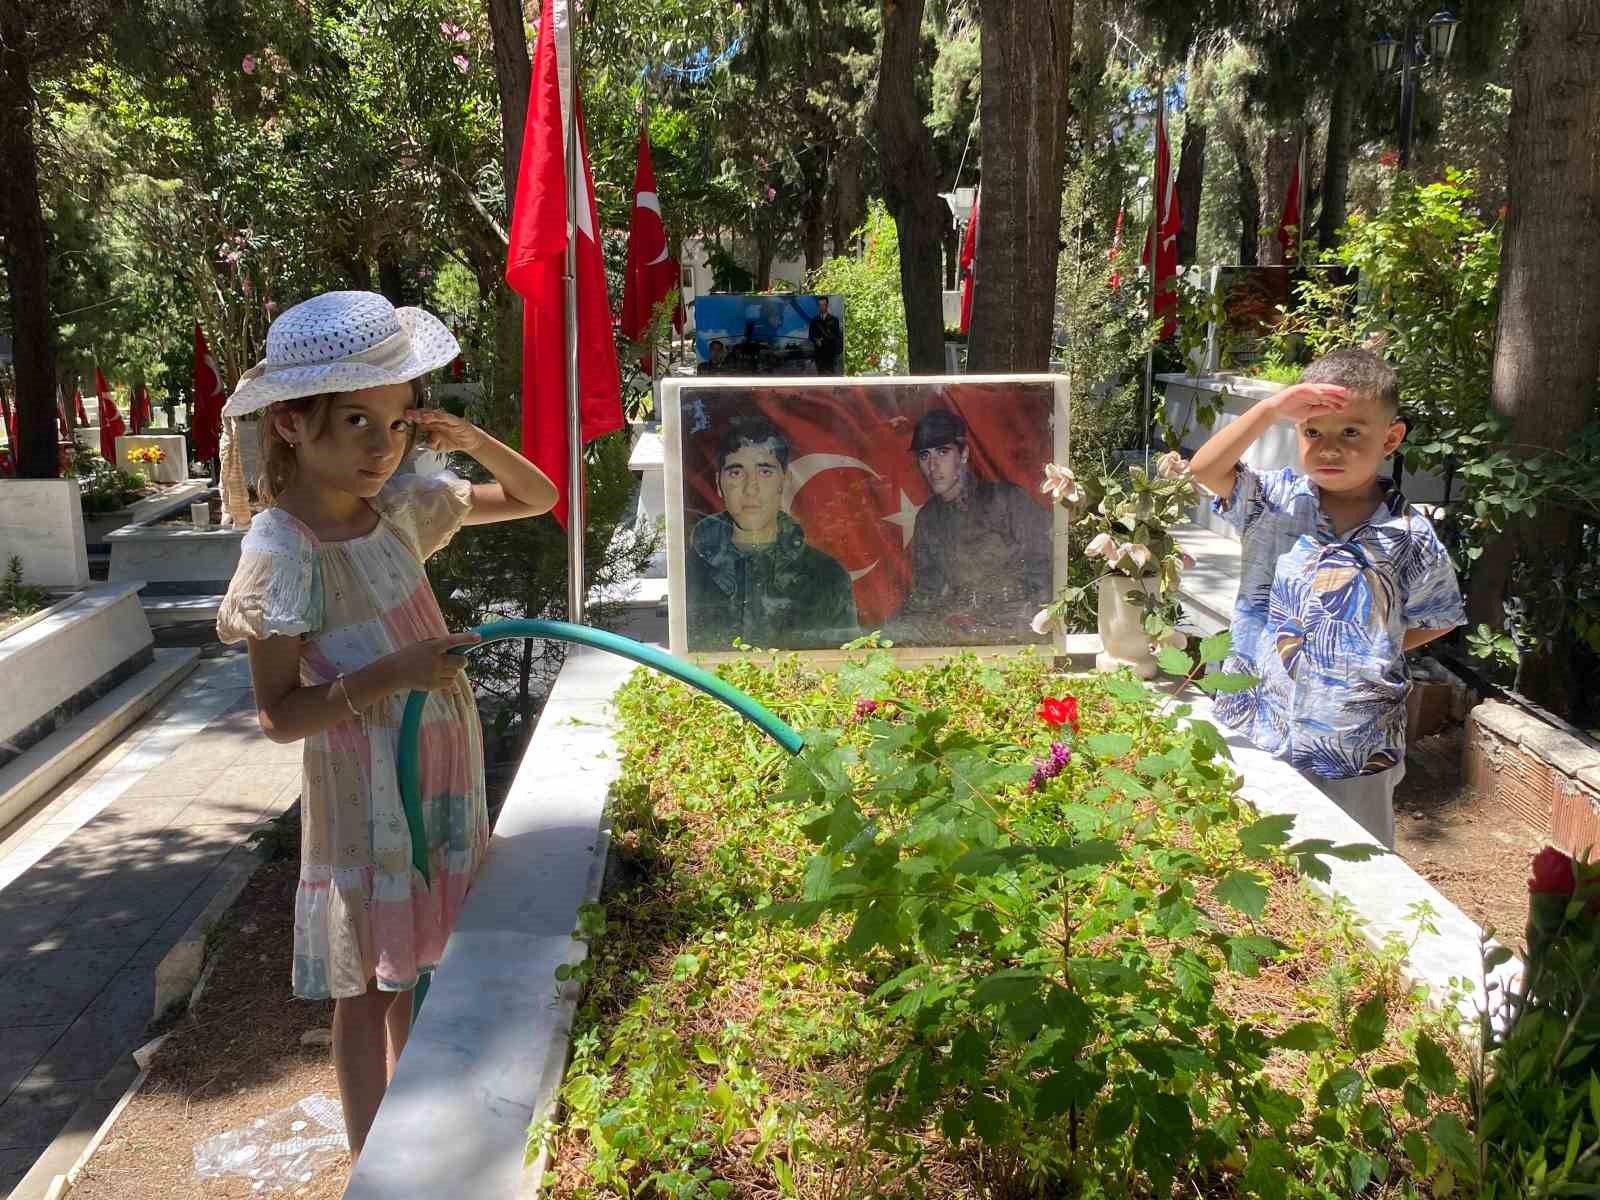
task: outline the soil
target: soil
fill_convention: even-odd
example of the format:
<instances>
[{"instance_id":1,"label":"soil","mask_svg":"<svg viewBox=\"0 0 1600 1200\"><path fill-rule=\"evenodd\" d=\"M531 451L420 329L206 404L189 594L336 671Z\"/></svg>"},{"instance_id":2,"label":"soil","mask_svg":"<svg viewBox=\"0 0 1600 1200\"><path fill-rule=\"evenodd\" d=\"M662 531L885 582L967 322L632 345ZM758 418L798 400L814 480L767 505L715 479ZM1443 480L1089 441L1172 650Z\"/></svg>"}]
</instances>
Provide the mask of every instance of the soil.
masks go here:
<instances>
[{"instance_id":1,"label":"soil","mask_svg":"<svg viewBox=\"0 0 1600 1200\"><path fill-rule=\"evenodd\" d=\"M1397 850L1402 858L1480 926L1495 931L1501 942L1521 952L1527 913L1527 876L1529 860L1549 838L1502 806L1477 796L1463 781L1463 728L1456 724L1437 734L1419 739L1408 750L1405 776L1395 796Z\"/></svg>"},{"instance_id":2,"label":"soil","mask_svg":"<svg viewBox=\"0 0 1600 1200\"><path fill-rule=\"evenodd\" d=\"M158 527L175 525L188 526L193 525L189 507L185 507L163 518L156 523ZM220 498L216 496L209 496L210 519L209 524L210 528L219 528L221 524L222 506Z\"/></svg>"},{"instance_id":3,"label":"soil","mask_svg":"<svg viewBox=\"0 0 1600 1200\"><path fill-rule=\"evenodd\" d=\"M194 1144L226 1130L236 1129L318 1092L337 1100L338 1087L327 1045L302 1045L302 1034L331 1028L333 1003L293 1000L288 991L291 963L293 904L299 862L292 859L263 865L251 879L215 933L214 969L193 1012L174 1018L142 1090L126 1108L73 1187L73 1200L143 1200L148 1197L230 1200L263 1194L244 1176L201 1179L194 1172ZM316 1200L338 1200L350 1169L348 1156L343 1154L308 1182L284 1194Z\"/></svg>"}]
</instances>

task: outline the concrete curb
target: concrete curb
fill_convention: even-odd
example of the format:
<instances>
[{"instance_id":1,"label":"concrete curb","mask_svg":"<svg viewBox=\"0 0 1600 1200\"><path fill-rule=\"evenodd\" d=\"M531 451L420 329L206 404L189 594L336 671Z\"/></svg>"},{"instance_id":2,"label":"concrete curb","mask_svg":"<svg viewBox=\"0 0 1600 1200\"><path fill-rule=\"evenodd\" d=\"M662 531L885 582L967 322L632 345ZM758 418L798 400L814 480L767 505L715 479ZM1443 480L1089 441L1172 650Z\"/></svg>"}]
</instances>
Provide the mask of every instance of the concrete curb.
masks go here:
<instances>
[{"instance_id":1,"label":"concrete curb","mask_svg":"<svg viewBox=\"0 0 1600 1200\"><path fill-rule=\"evenodd\" d=\"M158 1020L170 1009L188 998L199 984L205 964L205 944L211 928L232 905L260 864L256 862L219 867L222 884L211 900L156 967L152 1022Z\"/></svg>"},{"instance_id":2,"label":"concrete curb","mask_svg":"<svg viewBox=\"0 0 1600 1200\"><path fill-rule=\"evenodd\" d=\"M198 648L155 649L153 662L0 769L0 828L13 822L165 698L196 666L201 656Z\"/></svg>"}]
</instances>

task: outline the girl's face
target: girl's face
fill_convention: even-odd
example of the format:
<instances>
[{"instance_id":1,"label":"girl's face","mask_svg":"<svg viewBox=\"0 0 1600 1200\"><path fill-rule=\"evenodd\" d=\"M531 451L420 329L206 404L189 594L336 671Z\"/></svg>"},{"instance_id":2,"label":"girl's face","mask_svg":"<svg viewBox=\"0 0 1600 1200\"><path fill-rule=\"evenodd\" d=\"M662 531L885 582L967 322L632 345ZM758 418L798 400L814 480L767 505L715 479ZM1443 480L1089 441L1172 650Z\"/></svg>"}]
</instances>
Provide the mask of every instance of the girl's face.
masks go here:
<instances>
[{"instance_id":1,"label":"girl's face","mask_svg":"<svg viewBox=\"0 0 1600 1200\"><path fill-rule=\"evenodd\" d=\"M403 418L407 409L415 405L414 391L409 382L332 395L326 402L326 414L320 421L307 421L308 414L291 413L278 418L280 433L295 446L297 480L343 491L362 498L373 497L396 470L406 452L411 434L411 423Z\"/></svg>"}]
</instances>

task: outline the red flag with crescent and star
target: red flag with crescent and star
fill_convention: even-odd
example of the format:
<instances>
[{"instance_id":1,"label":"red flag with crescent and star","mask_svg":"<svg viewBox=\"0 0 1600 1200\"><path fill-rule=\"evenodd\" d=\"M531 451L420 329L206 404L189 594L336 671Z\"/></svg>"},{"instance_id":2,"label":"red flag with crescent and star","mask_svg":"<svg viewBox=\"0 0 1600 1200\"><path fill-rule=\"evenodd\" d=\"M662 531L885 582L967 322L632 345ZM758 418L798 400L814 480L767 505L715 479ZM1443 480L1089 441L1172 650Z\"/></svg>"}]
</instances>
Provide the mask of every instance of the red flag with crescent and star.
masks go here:
<instances>
[{"instance_id":1,"label":"red flag with crescent and star","mask_svg":"<svg viewBox=\"0 0 1600 1200\"><path fill-rule=\"evenodd\" d=\"M621 334L637 342L647 329L658 305L679 283L679 264L672 255L656 186L648 134L641 128L639 142L620 327ZM685 318L684 308L680 300L672 316L673 328L681 334ZM644 356L640 361L641 370L650 372L650 359Z\"/></svg>"},{"instance_id":2,"label":"red flag with crescent and star","mask_svg":"<svg viewBox=\"0 0 1600 1200\"><path fill-rule=\"evenodd\" d=\"M198 321L195 321L194 330L193 402L190 418L190 431L195 456L199 461L208 462L218 457L220 450L221 415L226 399L216 361L209 348Z\"/></svg>"},{"instance_id":3,"label":"red flag with crescent and star","mask_svg":"<svg viewBox=\"0 0 1600 1200\"><path fill-rule=\"evenodd\" d=\"M106 461L114 464L116 460L115 438L126 434L127 427L117 407L110 386L98 366L96 372L96 384L101 452Z\"/></svg>"},{"instance_id":4,"label":"red flag with crescent and star","mask_svg":"<svg viewBox=\"0 0 1600 1200\"><path fill-rule=\"evenodd\" d=\"M1299 227L1301 223L1302 193L1301 163L1297 157L1292 173L1275 237L1282 251L1282 262L1286 265L1296 265L1298 260Z\"/></svg>"},{"instance_id":5,"label":"red flag with crescent and star","mask_svg":"<svg viewBox=\"0 0 1600 1200\"><path fill-rule=\"evenodd\" d=\"M948 408L964 418L969 428L969 469L975 478L1016 483L1044 508L1050 505L1038 488L1052 451L1053 384L1030 383L919 385L893 389L845 386L823 388L687 389L682 394L684 502L692 517L724 510L715 486L717 444L730 417L755 410L768 417L789 441L789 460L782 508L804 528L806 540L838 561L851 576L861 628L876 629L902 605L911 585L911 544L917 513L931 496L910 446L916 423L929 409Z\"/></svg>"},{"instance_id":6,"label":"red flag with crescent and star","mask_svg":"<svg viewBox=\"0 0 1600 1200\"><path fill-rule=\"evenodd\" d=\"M963 333L969 333L973 301L975 280L975 262L978 224L981 200L981 189L974 199L973 207L964 236L959 258L959 267L962 283L960 328Z\"/></svg>"},{"instance_id":7,"label":"red flag with crescent and star","mask_svg":"<svg viewBox=\"0 0 1600 1200\"><path fill-rule=\"evenodd\" d=\"M575 238L579 427L584 444L623 426L621 389L587 145L575 65L570 59L570 0L543 0L509 240L505 279L524 300L522 450L555 484L559 496L551 515L566 529L569 496L564 292L563 279L569 237ZM577 173L576 210L568 221L567 170ZM576 146L565 145L569 113L577 132Z\"/></svg>"},{"instance_id":8,"label":"red flag with crescent and star","mask_svg":"<svg viewBox=\"0 0 1600 1200\"><path fill-rule=\"evenodd\" d=\"M1153 267L1153 285L1155 289L1155 312L1164 316L1160 337L1167 338L1177 331L1177 242L1182 226L1181 208L1176 190L1176 172L1172 169L1170 150L1165 126L1164 104L1158 107L1156 122L1156 151L1155 174L1159 199L1145 243L1141 263L1151 267L1151 239L1156 238L1156 252Z\"/></svg>"}]
</instances>

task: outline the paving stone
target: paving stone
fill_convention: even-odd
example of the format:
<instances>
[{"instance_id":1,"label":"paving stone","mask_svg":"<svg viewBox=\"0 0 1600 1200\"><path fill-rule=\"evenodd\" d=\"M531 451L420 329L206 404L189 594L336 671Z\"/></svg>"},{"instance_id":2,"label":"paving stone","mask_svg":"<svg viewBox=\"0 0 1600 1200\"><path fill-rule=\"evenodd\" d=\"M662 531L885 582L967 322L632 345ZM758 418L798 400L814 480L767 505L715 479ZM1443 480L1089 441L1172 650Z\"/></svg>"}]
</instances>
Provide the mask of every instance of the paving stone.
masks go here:
<instances>
[{"instance_id":1,"label":"paving stone","mask_svg":"<svg viewBox=\"0 0 1600 1200\"><path fill-rule=\"evenodd\" d=\"M31 1163L67 1122L83 1097L94 1089L95 1080L86 1079L70 1081L36 1080L31 1076L16 1087L0 1106L0 1151L30 1148L35 1150Z\"/></svg>"},{"instance_id":2,"label":"paving stone","mask_svg":"<svg viewBox=\"0 0 1600 1200\"><path fill-rule=\"evenodd\" d=\"M40 1024L75 1020L131 956L136 947L125 946L82 949L33 950L0 961L0 1028L13 1025Z\"/></svg>"},{"instance_id":3,"label":"paving stone","mask_svg":"<svg viewBox=\"0 0 1600 1200\"><path fill-rule=\"evenodd\" d=\"M6 903L5 893L0 891L0 956L26 950L51 933L64 919L68 909L59 903L49 902L24 905Z\"/></svg>"},{"instance_id":4,"label":"paving stone","mask_svg":"<svg viewBox=\"0 0 1600 1200\"><path fill-rule=\"evenodd\" d=\"M199 795L227 781L223 769L218 766L198 766L181 769L172 767L169 761L144 773L140 781L126 790L122 795L127 798L150 797L160 799Z\"/></svg>"},{"instance_id":5,"label":"paving stone","mask_svg":"<svg viewBox=\"0 0 1600 1200\"><path fill-rule=\"evenodd\" d=\"M143 1034L152 1017L154 998L154 974L148 968L127 968L118 972L86 1011L77 1018L39 1060L33 1071L34 1077L63 1079L100 1078L141 1043Z\"/></svg>"},{"instance_id":6,"label":"paving stone","mask_svg":"<svg viewBox=\"0 0 1600 1200\"><path fill-rule=\"evenodd\" d=\"M41 1058L69 1028L68 1024L58 1023L45 1025L0 1028L0 1100L4 1100L19 1083L31 1073Z\"/></svg>"}]
</instances>

